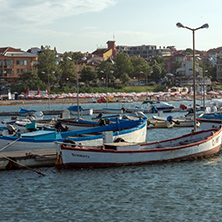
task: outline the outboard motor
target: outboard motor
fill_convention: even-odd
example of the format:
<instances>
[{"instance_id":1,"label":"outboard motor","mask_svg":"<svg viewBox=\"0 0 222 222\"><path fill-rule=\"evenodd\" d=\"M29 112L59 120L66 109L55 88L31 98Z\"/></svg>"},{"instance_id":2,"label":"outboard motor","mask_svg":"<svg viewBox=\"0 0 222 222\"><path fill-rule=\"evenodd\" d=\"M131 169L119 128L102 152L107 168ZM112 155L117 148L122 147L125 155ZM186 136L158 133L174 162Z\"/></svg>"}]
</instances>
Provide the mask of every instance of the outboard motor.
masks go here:
<instances>
[{"instance_id":1,"label":"outboard motor","mask_svg":"<svg viewBox=\"0 0 222 222\"><path fill-rule=\"evenodd\" d=\"M99 115L95 117L100 118L102 117L102 113L99 113Z\"/></svg>"},{"instance_id":2,"label":"outboard motor","mask_svg":"<svg viewBox=\"0 0 222 222\"><path fill-rule=\"evenodd\" d=\"M172 116L168 116L167 119L167 121L171 123L171 125L173 121L173 117Z\"/></svg>"},{"instance_id":3,"label":"outboard motor","mask_svg":"<svg viewBox=\"0 0 222 222\"><path fill-rule=\"evenodd\" d=\"M55 123L55 128L57 132L65 132L69 129L68 128L67 126L64 127L61 122L62 121L59 121Z\"/></svg>"},{"instance_id":4,"label":"outboard motor","mask_svg":"<svg viewBox=\"0 0 222 222\"><path fill-rule=\"evenodd\" d=\"M156 107L154 106L152 106L151 111L153 113L158 113L158 111Z\"/></svg>"},{"instance_id":5,"label":"outboard motor","mask_svg":"<svg viewBox=\"0 0 222 222\"><path fill-rule=\"evenodd\" d=\"M15 133L17 133L17 131L13 125L9 124L8 126L7 124L7 129L9 134L11 135Z\"/></svg>"}]
</instances>

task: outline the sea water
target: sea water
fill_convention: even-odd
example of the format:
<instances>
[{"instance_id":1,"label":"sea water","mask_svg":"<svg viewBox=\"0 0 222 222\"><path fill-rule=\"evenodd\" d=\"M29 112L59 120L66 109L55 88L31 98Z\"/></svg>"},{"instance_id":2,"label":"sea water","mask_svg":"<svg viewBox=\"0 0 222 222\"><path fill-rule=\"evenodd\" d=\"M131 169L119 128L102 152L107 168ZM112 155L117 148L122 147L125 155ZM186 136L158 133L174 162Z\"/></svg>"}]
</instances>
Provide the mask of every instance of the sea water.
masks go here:
<instances>
[{"instance_id":1,"label":"sea water","mask_svg":"<svg viewBox=\"0 0 222 222\"><path fill-rule=\"evenodd\" d=\"M111 222L154 221L221 221L222 211L222 194L221 190L222 178L222 167L221 154L217 156L201 160L142 165L99 169L68 169L58 170L53 167L36 169L47 175L42 176L34 172L25 169L9 171L0 171L0 184L1 196L0 200L1 208L0 221L25 221L73 221L86 222L90 221L94 222L107 221ZM155 140L175 137L190 132L192 128L175 128L169 129L156 129L148 130L147 140ZM16 107L7 106L7 110L11 109L15 112Z\"/></svg>"}]
</instances>

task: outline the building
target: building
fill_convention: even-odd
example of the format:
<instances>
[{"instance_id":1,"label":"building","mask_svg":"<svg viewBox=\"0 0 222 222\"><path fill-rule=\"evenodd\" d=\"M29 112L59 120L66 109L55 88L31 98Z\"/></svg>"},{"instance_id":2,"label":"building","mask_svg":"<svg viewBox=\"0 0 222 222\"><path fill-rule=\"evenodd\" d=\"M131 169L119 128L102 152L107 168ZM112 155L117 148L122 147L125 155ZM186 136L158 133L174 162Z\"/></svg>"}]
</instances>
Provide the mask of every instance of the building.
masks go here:
<instances>
[{"instance_id":1,"label":"building","mask_svg":"<svg viewBox=\"0 0 222 222\"><path fill-rule=\"evenodd\" d=\"M4 48L0 48L0 77L1 81L0 84L4 82L4 84L8 85L12 83L15 83L20 74L34 70L35 70L35 66L37 62L38 58L38 56L34 54L27 52L20 50L22 49L17 49L10 47L6 47Z\"/></svg>"},{"instance_id":2,"label":"building","mask_svg":"<svg viewBox=\"0 0 222 222\"><path fill-rule=\"evenodd\" d=\"M143 45L139 46L116 46L116 48L118 52L122 52L128 54L130 56L139 56L145 59L147 59L155 55L163 56L169 55L167 56L171 55L171 48L169 47L164 48L166 47L160 48L162 47L157 48L157 46L153 45Z\"/></svg>"}]
</instances>

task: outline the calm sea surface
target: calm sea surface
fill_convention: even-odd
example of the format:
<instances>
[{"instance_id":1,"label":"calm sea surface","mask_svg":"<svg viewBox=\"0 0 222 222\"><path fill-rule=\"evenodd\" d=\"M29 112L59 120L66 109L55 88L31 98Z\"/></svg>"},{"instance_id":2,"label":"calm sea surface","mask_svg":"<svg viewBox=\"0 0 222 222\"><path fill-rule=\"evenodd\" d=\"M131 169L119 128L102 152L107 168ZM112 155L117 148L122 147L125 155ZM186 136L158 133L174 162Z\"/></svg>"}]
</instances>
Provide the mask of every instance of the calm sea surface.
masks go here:
<instances>
[{"instance_id":1,"label":"calm sea surface","mask_svg":"<svg viewBox=\"0 0 222 222\"><path fill-rule=\"evenodd\" d=\"M90 221L95 222L106 221L110 222L153 221L222 221L222 194L221 190L222 180L222 166L221 155L211 158L202 160L137 166L131 166L114 168L96 169L86 169L58 170L54 168L38 168L38 170L47 175L44 177L29 170L0 171L0 189L2 194L0 200L1 208L0 221L40 221L75 221L86 222ZM148 130L148 140L157 140L174 137L191 131L191 128L182 129L176 128L170 129L162 129ZM0 107L0 111L18 110L20 106L4 107ZM51 107L54 109L65 109L70 104L58 104ZM42 110L46 110L48 107L36 105L31 107L22 107ZM83 104L84 109L88 106L98 108L98 104ZM171 113L172 116L179 116L184 115L181 113ZM121 104L114 104L111 106L120 108Z\"/></svg>"}]
</instances>

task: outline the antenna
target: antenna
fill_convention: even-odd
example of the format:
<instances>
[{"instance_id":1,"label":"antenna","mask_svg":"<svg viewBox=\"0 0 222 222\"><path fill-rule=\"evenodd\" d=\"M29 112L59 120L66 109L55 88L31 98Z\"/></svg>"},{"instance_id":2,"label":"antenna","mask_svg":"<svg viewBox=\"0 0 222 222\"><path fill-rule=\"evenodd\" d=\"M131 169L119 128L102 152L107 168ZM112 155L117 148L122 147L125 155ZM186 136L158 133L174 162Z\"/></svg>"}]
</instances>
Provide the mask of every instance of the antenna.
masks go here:
<instances>
[{"instance_id":1,"label":"antenna","mask_svg":"<svg viewBox=\"0 0 222 222\"><path fill-rule=\"evenodd\" d=\"M115 40L115 33L113 31L113 40Z\"/></svg>"}]
</instances>

